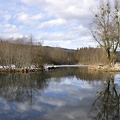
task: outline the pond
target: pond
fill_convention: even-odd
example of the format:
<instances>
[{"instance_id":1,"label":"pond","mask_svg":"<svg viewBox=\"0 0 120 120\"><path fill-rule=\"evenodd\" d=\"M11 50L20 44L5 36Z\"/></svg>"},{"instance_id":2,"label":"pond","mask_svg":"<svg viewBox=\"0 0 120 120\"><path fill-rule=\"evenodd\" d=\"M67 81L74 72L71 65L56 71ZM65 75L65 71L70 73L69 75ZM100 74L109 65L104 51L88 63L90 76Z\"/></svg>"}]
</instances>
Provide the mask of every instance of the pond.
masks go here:
<instances>
[{"instance_id":1,"label":"pond","mask_svg":"<svg viewBox=\"0 0 120 120\"><path fill-rule=\"evenodd\" d=\"M87 67L62 67L47 71L34 73L0 73L0 120L99 120L119 120L120 118L120 74L109 73L105 72L94 72L88 71Z\"/></svg>"}]
</instances>

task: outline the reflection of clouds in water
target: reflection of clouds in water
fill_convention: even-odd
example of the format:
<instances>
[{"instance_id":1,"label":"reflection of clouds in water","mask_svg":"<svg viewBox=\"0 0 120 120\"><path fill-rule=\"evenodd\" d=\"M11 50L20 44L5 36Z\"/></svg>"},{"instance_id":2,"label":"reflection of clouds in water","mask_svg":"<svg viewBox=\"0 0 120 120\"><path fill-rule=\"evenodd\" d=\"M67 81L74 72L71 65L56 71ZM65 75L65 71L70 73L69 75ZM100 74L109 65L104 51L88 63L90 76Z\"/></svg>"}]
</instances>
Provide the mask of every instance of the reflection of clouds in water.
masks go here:
<instances>
[{"instance_id":1,"label":"reflection of clouds in water","mask_svg":"<svg viewBox=\"0 0 120 120\"><path fill-rule=\"evenodd\" d=\"M29 102L22 103L16 104L16 110L19 112L23 112L31 110L40 111L41 112L43 110L42 105L41 107L39 103L40 101L36 102L35 104L31 105L30 106Z\"/></svg>"},{"instance_id":2,"label":"reflection of clouds in water","mask_svg":"<svg viewBox=\"0 0 120 120\"><path fill-rule=\"evenodd\" d=\"M38 98L43 102L47 104L55 105L56 106L55 110L50 112L46 115L44 117L48 120L55 120L53 119L57 118L57 120L72 120L85 119L89 120L88 116L87 118L87 113L85 111L85 107L88 110L93 101L94 98L96 94L96 90L102 89L101 88L101 86L95 88L95 86L90 85L88 82L79 80L79 81L74 78L75 79L66 79L60 83L55 82L55 80L54 78L54 82L51 82L48 88L45 90L44 94L45 95ZM94 93L94 97L93 95Z\"/></svg>"},{"instance_id":3,"label":"reflection of clouds in water","mask_svg":"<svg viewBox=\"0 0 120 120\"><path fill-rule=\"evenodd\" d=\"M91 89L89 90L88 88L88 90L75 87L73 86L75 85L60 85L58 86L54 85L50 85L47 90L46 90L44 94L46 95L44 96L42 96L41 101L49 104L53 104L57 106L59 106L63 104L64 105L69 102L76 100L82 100L84 98L89 96L89 97L93 96L93 93L97 93L93 90ZM61 104L57 105L59 103Z\"/></svg>"},{"instance_id":4,"label":"reflection of clouds in water","mask_svg":"<svg viewBox=\"0 0 120 120\"><path fill-rule=\"evenodd\" d=\"M0 100L0 108L1 110L5 110L6 111L11 109L10 105L8 105L7 101L4 101L1 97ZM1 111L0 110L0 112L1 112Z\"/></svg>"},{"instance_id":5,"label":"reflection of clouds in water","mask_svg":"<svg viewBox=\"0 0 120 120\"><path fill-rule=\"evenodd\" d=\"M9 110L10 108L10 107L7 103L3 105L5 105L3 108L3 110Z\"/></svg>"},{"instance_id":6,"label":"reflection of clouds in water","mask_svg":"<svg viewBox=\"0 0 120 120\"><path fill-rule=\"evenodd\" d=\"M69 105L66 105L55 109L55 110L53 113L52 111L48 113L48 114L43 117L47 119L45 120L55 120L56 117L57 119L58 120L90 120L87 115L87 112L84 110L82 108L80 104L81 103L74 105L73 104Z\"/></svg>"},{"instance_id":7,"label":"reflection of clouds in water","mask_svg":"<svg viewBox=\"0 0 120 120\"><path fill-rule=\"evenodd\" d=\"M23 103L20 103L16 104L16 110L20 112L24 112L28 110L29 109L30 109L29 103L27 102Z\"/></svg>"},{"instance_id":8,"label":"reflection of clouds in water","mask_svg":"<svg viewBox=\"0 0 120 120\"><path fill-rule=\"evenodd\" d=\"M87 118L87 114L85 111L85 107L88 111L90 105L91 105L95 95L96 95L96 90L101 89L101 83L99 87L97 86L99 85L94 86L85 81L75 79L77 78L75 77L71 77L69 78L65 77L58 80L60 81L57 81L57 79L49 79L51 80L48 87L40 94L41 93L40 91L42 90L38 90L39 95L37 96L36 97L33 91L33 96L35 99L35 100L32 105L30 105L30 101L28 101L21 103L14 103L13 106L6 102L2 100L0 100L0 104L2 104L2 108L4 109L4 114L8 110L10 109L14 111L12 112L15 112L13 116L12 115L8 115L8 117L15 116L20 116L21 120L23 117L24 119L29 117L28 116L34 117L34 116L39 118L42 116L44 116L45 120L56 120L57 117L57 120L76 120L80 119L85 118L88 120L90 120ZM44 114L40 115L43 112L48 114ZM33 111L34 113L31 112Z\"/></svg>"},{"instance_id":9,"label":"reflection of clouds in water","mask_svg":"<svg viewBox=\"0 0 120 120\"><path fill-rule=\"evenodd\" d=\"M78 79L75 77L62 77L62 78L58 80L59 79L55 78L50 79L51 83L50 81L49 85L66 85L64 86L68 85L72 85L76 87L78 87L82 89L82 88L85 89L93 89L93 85L95 85L95 86L102 83L100 82L102 81L99 81L95 82L97 81L92 81L91 83L88 81Z\"/></svg>"},{"instance_id":10,"label":"reflection of clouds in water","mask_svg":"<svg viewBox=\"0 0 120 120\"><path fill-rule=\"evenodd\" d=\"M42 97L39 97L40 102L47 104L57 106L55 107L59 107L65 105L67 101L64 99L56 98L52 96L50 97L40 96Z\"/></svg>"},{"instance_id":11,"label":"reflection of clouds in water","mask_svg":"<svg viewBox=\"0 0 120 120\"><path fill-rule=\"evenodd\" d=\"M116 74L115 77L115 82L114 83L120 86L120 74Z\"/></svg>"},{"instance_id":12,"label":"reflection of clouds in water","mask_svg":"<svg viewBox=\"0 0 120 120\"><path fill-rule=\"evenodd\" d=\"M116 87L116 89L119 95L120 93L120 74L116 74L114 78L114 83Z\"/></svg>"},{"instance_id":13,"label":"reflection of clouds in water","mask_svg":"<svg viewBox=\"0 0 120 120\"><path fill-rule=\"evenodd\" d=\"M92 89L93 88L89 83L85 81L77 80L76 77L69 79L67 77L65 78L61 78L63 79L59 80L60 82L57 81L57 79L51 79L51 81L49 85L49 86L54 85L58 86L56 85L60 86L62 85L65 86L75 86L73 87L75 90L75 87L78 87L82 89ZM57 90L61 90L63 89L59 89ZM53 89L54 89L54 88L53 87Z\"/></svg>"},{"instance_id":14,"label":"reflection of clouds in water","mask_svg":"<svg viewBox=\"0 0 120 120\"><path fill-rule=\"evenodd\" d=\"M63 79L61 83L59 83L55 82L55 80L49 84L49 87L43 92L47 94L48 93L49 95L49 93L53 93L56 94L54 93L61 94L63 97L64 93L66 96L66 94L68 95L66 99L68 99L68 97L75 98L73 97L78 97L76 98L80 97L80 99L81 99L87 96L91 96L90 92L91 93L94 93L92 92L96 93L95 90L96 89L95 86L92 85L85 81L77 80L76 78L68 79L66 78L63 82ZM97 91L98 90L101 88L97 87Z\"/></svg>"},{"instance_id":15,"label":"reflection of clouds in water","mask_svg":"<svg viewBox=\"0 0 120 120\"><path fill-rule=\"evenodd\" d=\"M44 109L38 104L36 104L32 106L32 109L38 111L42 111Z\"/></svg>"}]
</instances>

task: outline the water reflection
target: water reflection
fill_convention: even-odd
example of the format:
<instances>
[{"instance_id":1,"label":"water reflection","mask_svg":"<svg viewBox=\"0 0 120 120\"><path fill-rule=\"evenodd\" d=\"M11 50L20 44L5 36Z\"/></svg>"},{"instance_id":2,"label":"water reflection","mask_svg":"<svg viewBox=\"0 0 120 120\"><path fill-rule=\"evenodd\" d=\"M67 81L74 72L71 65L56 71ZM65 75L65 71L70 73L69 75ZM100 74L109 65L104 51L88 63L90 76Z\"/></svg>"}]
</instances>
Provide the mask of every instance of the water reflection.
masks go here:
<instances>
[{"instance_id":1,"label":"water reflection","mask_svg":"<svg viewBox=\"0 0 120 120\"><path fill-rule=\"evenodd\" d=\"M93 72L95 73L89 72L88 73L87 68L79 68L75 67L73 68L63 68L57 69L50 71L48 71L40 73L31 73L23 74L18 73L12 74L0 74L0 96L5 98L7 101L11 101L24 102L29 99L29 100L32 99L33 93L36 94L37 94L37 90L39 90L43 91L48 85L50 81L49 79L51 79L55 81L56 82L62 82L60 81L66 79L67 76L68 80L70 78L76 77L79 80L85 80L90 82L91 81L93 82L94 80L97 81L105 80L105 77L103 73Z\"/></svg>"},{"instance_id":2,"label":"water reflection","mask_svg":"<svg viewBox=\"0 0 120 120\"><path fill-rule=\"evenodd\" d=\"M97 98L93 104L92 109L92 113L96 113L92 115L95 117L92 117L96 120L96 119L103 120L120 120L120 89L117 89L117 84L115 84L114 74L113 76L113 74L109 74L109 76L108 76L106 81L104 85L104 89L103 90L99 92L99 94Z\"/></svg>"},{"instance_id":3,"label":"water reflection","mask_svg":"<svg viewBox=\"0 0 120 120\"><path fill-rule=\"evenodd\" d=\"M0 96L7 100L8 101L24 102L29 100L29 101L32 105L33 98L33 96L34 98L33 93L34 95L38 93L37 89L38 90L39 89L43 90L44 88L48 86L48 84L43 76L43 74L38 74L36 75L32 73L26 74L14 73L16 74L0 74Z\"/></svg>"},{"instance_id":4,"label":"water reflection","mask_svg":"<svg viewBox=\"0 0 120 120\"><path fill-rule=\"evenodd\" d=\"M3 120L45 120L59 120L77 120L108 119L119 119L119 96L118 90L119 92L118 84L115 84L114 74L103 73L101 72L94 72L88 71L86 67L82 68L72 67L74 68L61 68L43 72L22 74L18 73L8 74L0 74L0 119ZM88 114L90 110L91 107L91 113Z\"/></svg>"},{"instance_id":5,"label":"water reflection","mask_svg":"<svg viewBox=\"0 0 120 120\"><path fill-rule=\"evenodd\" d=\"M50 72L49 71L47 75L51 78L54 78L61 79L61 77L74 77L74 76L79 80L96 81L106 80L106 77L107 73L100 72L96 71L90 71L86 68L88 67L79 67L81 68L77 67L72 67L74 68L69 67L67 68L61 68L55 69Z\"/></svg>"}]
</instances>

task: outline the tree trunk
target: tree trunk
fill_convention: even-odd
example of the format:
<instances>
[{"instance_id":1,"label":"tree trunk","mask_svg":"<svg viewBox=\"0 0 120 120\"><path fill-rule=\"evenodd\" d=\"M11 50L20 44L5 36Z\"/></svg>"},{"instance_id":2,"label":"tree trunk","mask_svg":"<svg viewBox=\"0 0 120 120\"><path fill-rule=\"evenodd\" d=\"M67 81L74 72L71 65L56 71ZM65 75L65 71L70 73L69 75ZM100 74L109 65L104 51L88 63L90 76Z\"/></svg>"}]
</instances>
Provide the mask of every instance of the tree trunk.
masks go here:
<instances>
[{"instance_id":1,"label":"tree trunk","mask_svg":"<svg viewBox=\"0 0 120 120\"><path fill-rule=\"evenodd\" d=\"M114 67L114 66L116 62L116 54L114 52L110 52L110 50L107 50L107 54L108 62L110 67Z\"/></svg>"}]
</instances>

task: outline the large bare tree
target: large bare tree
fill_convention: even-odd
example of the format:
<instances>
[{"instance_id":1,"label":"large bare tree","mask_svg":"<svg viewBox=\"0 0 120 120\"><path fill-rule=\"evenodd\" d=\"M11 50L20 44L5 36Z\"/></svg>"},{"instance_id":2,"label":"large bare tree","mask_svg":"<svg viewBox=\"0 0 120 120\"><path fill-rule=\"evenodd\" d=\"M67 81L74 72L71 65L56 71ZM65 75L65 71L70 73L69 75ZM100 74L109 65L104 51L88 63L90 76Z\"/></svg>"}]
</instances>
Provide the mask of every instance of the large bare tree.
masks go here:
<instances>
[{"instance_id":1,"label":"large bare tree","mask_svg":"<svg viewBox=\"0 0 120 120\"><path fill-rule=\"evenodd\" d=\"M116 60L116 51L118 48L120 44L120 0L102 0L102 1L100 0L100 3L97 10L92 12L94 16L94 18L90 28L92 34L94 38L98 43L100 46L101 47L105 50L108 60L109 65L114 65Z\"/></svg>"}]
</instances>

